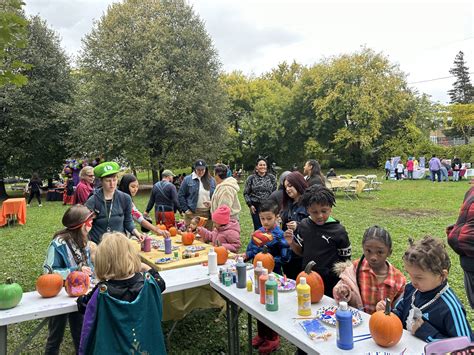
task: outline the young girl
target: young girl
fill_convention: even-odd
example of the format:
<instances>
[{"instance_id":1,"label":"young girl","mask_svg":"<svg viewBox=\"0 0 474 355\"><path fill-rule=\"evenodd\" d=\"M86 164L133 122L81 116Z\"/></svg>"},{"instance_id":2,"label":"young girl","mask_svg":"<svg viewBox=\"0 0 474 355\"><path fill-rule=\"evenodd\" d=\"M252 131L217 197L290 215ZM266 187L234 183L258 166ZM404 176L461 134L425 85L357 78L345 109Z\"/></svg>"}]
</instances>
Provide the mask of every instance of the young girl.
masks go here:
<instances>
[{"instance_id":1,"label":"young girl","mask_svg":"<svg viewBox=\"0 0 474 355\"><path fill-rule=\"evenodd\" d=\"M55 233L49 246L44 264L51 268L54 272L59 274L65 279L70 272L78 270L91 275L92 271L92 265L91 261L87 235L92 226L92 221L94 214L87 207L80 205L73 205L65 213L62 219L62 223L66 228ZM69 324L74 345L77 353L79 346L83 316L77 312L50 317L48 325L49 331L48 337L46 345L45 354L58 354L63 337L67 321L69 320Z\"/></svg>"},{"instance_id":2,"label":"young girl","mask_svg":"<svg viewBox=\"0 0 474 355\"><path fill-rule=\"evenodd\" d=\"M449 287L447 279L451 263L443 241L427 236L415 243L410 239L410 245L403 257L404 266L411 279L411 283L407 284L403 297L397 304L393 311L401 320L405 329L426 342L430 342L445 338L468 336L473 341L472 331L466 317L465 310L453 290ZM385 301L380 301L377 305L377 310L385 309Z\"/></svg>"},{"instance_id":3,"label":"young girl","mask_svg":"<svg viewBox=\"0 0 474 355\"><path fill-rule=\"evenodd\" d=\"M118 189L132 197L132 209L131 213L134 220L141 225L144 229L153 231L155 234L160 235L164 237L169 237L170 235L168 231L164 231L162 230L145 219L143 215L137 208L133 201L133 197L137 194L139 187L139 183L136 177L132 174L127 174L122 177Z\"/></svg>"},{"instance_id":4,"label":"young girl","mask_svg":"<svg viewBox=\"0 0 474 355\"><path fill-rule=\"evenodd\" d=\"M123 233L105 233L97 249L95 259L95 267L96 277L100 281L94 289L87 295L78 298L78 307L80 312L84 312L85 307L84 324L81 335L80 354L103 353L147 353L166 354L163 332L161 327L162 309L162 298L161 294L165 288L165 283L158 273L140 262L139 254ZM143 273L139 271L149 270Z\"/></svg>"},{"instance_id":5,"label":"young girl","mask_svg":"<svg viewBox=\"0 0 474 355\"><path fill-rule=\"evenodd\" d=\"M226 205L221 205L211 214L213 223L214 221L215 230L210 231L204 227L197 227L197 231L202 238L204 242L211 242L214 246L218 243L223 246L228 250L234 253L237 253L241 246L240 235L240 226L238 221L230 218L231 209Z\"/></svg>"},{"instance_id":6,"label":"young girl","mask_svg":"<svg viewBox=\"0 0 474 355\"><path fill-rule=\"evenodd\" d=\"M371 314L375 311L377 302L388 297L391 301L393 307L398 299L403 295L406 282L404 275L386 260L392 253L392 241L390 235L385 229L378 226L374 226L367 229L364 234L362 242L363 252L361 259L351 262L339 263L335 264L335 271L338 272L341 279L333 290L333 297L338 302L343 300L348 301L350 305L358 309L362 309L367 313Z\"/></svg>"}]
</instances>

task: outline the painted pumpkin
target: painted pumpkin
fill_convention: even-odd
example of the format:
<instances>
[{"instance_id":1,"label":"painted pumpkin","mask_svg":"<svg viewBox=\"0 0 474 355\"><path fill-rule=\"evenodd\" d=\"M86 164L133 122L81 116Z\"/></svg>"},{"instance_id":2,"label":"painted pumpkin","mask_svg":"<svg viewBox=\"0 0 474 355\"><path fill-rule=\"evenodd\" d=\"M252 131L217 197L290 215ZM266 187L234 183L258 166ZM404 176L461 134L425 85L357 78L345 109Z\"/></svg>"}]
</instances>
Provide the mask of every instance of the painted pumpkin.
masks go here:
<instances>
[{"instance_id":1,"label":"painted pumpkin","mask_svg":"<svg viewBox=\"0 0 474 355\"><path fill-rule=\"evenodd\" d=\"M304 270L298 274L296 281L297 286L298 285L301 277L305 277L307 283L311 289L311 303L315 303L319 302L322 298L324 294L324 284L322 279L320 275L316 272L312 271L312 268L317 264L313 261L309 261Z\"/></svg>"},{"instance_id":2,"label":"painted pumpkin","mask_svg":"<svg viewBox=\"0 0 474 355\"><path fill-rule=\"evenodd\" d=\"M167 230L167 229L166 225L162 224L159 224L158 227L160 230L165 230L163 231Z\"/></svg>"},{"instance_id":3,"label":"painted pumpkin","mask_svg":"<svg viewBox=\"0 0 474 355\"><path fill-rule=\"evenodd\" d=\"M48 273L42 275L37 279L36 284L36 290L42 297L47 298L53 297L57 295L61 290L64 284L62 276L58 274L53 272L52 268L48 265L43 266L48 270Z\"/></svg>"},{"instance_id":4,"label":"painted pumpkin","mask_svg":"<svg viewBox=\"0 0 474 355\"><path fill-rule=\"evenodd\" d=\"M177 228L173 226L169 228L169 232L171 236L176 236L177 234Z\"/></svg>"},{"instance_id":5,"label":"painted pumpkin","mask_svg":"<svg viewBox=\"0 0 474 355\"><path fill-rule=\"evenodd\" d=\"M194 241L195 236L194 233L190 232L186 232L182 234L182 244L185 245L192 245Z\"/></svg>"},{"instance_id":6,"label":"painted pumpkin","mask_svg":"<svg viewBox=\"0 0 474 355\"><path fill-rule=\"evenodd\" d=\"M268 249L266 245L264 245L263 248L262 252L258 253L254 258L253 263L255 269L256 266L258 261L262 261L262 266L267 269L269 274L272 272L275 266L275 262L273 257L268 251Z\"/></svg>"},{"instance_id":7,"label":"painted pumpkin","mask_svg":"<svg viewBox=\"0 0 474 355\"><path fill-rule=\"evenodd\" d=\"M223 246L221 246L219 241L217 241L215 246L214 249L217 255L217 263L218 265L222 265L225 264L228 259L228 250Z\"/></svg>"},{"instance_id":8,"label":"painted pumpkin","mask_svg":"<svg viewBox=\"0 0 474 355\"><path fill-rule=\"evenodd\" d=\"M5 284L0 284L0 310L13 308L18 305L22 298L23 292L21 286L17 283L13 282L12 278L7 278Z\"/></svg>"},{"instance_id":9,"label":"painted pumpkin","mask_svg":"<svg viewBox=\"0 0 474 355\"><path fill-rule=\"evenodd\" d=\"M383 347L390 347L396 345L400 340L402 336L403 332L403 326L401 321L395 314L391 312L390 300L387 298L385 299L386 305L384 311L378 311L372 314L369 320L369 327L370 333L376 344Z\"/></svg>"},{"instance_id":10,"label":"painted pumpkin","mask_svg":"<svg viewBox=\"0 0 474 355\"><path fill-rule=\"evenodd\" d=\"M90 283L90 279L88 275L80 271L72 271L67 277L65 281L65 289L67 294L72 297L77 297L86 294L88 291Z\"/></svg>"}]
</instances>

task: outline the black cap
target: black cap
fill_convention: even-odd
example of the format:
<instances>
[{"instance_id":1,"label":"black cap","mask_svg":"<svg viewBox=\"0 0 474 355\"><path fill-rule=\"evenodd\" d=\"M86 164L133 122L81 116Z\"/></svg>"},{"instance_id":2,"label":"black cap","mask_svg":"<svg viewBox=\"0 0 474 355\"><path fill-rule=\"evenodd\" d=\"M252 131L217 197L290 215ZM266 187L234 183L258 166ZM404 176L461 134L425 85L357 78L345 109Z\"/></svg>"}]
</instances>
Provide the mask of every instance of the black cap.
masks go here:
<instances>
[{"instance_id":1,"label":"black cap","mask_svg":"<svg viewBox=\"0 0 474 355\"><path fill-rule=\"evenodd\" d=\"M204 160L200 159L198 160L194 163L194 168L206 168L207 166L206 162Z\"/></svg>"}]
</instances>

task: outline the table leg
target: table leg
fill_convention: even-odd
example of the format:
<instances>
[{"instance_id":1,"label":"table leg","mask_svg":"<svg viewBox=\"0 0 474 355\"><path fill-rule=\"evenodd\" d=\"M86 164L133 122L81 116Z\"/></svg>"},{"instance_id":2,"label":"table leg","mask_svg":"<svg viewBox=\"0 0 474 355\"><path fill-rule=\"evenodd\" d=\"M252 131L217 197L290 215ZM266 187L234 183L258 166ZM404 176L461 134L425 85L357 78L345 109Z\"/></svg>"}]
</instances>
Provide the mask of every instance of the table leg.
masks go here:
<instances>
[{"instance_id":1,"label":"table leg","mask_svg":"<svg viewBox=\"0 0 474 355\"><path fill-rule=\"evenodd\" d=\"M251 354L252 354L252 317L250 313L247 313L248 323L247 327L248 329L248 353Z\"/></svg>"},{"instance_id":2,"label":"table leg","mask_svg":"<svg viewBox=\"0 0 474 355\"><path fill-rule=\"evenodd\" d=\"M0 355L6 355L7 353L7 327L5 324L4 326L0 326Z\"/></svg>"},{"instance_id":3,"label":"table leg","mask_svg":"<svg viewBox=\"0 0 474 355\"><path fill-rule=\"evenodd\" d=\"M14 353L14 355L18 355L23 353L23 349L28 345L29 345L31 341L39 332L48 322L49 318L44 318L40 323L17 348Z\"/></svg>"},{"instance_id":4,"label":"table leg","mask_svg":"<svg viewBox=\"0 0 474 355\"><path fill-rule=\"evenodd\" d=\"M232 329L234 344L234 353L238 355L240 352L240 347L239 342L240 338L239 333L239 307L231 301L231 307Z\"/></svg>"},{"instance_id":5,"label":"table leg","mask_svg":"<svg viewBox=\"0 0 474 355\"><path fill-rule=\"evenodd\" d=\"M228 354L233 355L234 354L233 349L232 328L231 313L231 305L230 301L227 298L225 299L226 303L226 311L227 327L228 347Z\"/></svg>"}]
</instances>

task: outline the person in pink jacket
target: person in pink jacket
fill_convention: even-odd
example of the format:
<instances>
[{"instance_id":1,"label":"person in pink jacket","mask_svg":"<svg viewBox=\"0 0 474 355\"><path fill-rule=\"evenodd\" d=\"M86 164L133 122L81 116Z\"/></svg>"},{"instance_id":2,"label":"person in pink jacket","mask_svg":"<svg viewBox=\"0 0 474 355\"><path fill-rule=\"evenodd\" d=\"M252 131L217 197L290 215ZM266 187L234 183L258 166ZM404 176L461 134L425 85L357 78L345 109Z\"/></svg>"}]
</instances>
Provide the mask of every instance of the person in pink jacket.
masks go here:
<instances>
[{"instance_id":1,"label":"person in pink jacket","mask_svg":"<svg viewBox=\"0 0 474 355\"><path fill-rule=\"evenodd\" d=\"M221 205L212 213L211 217L215 227L213 231L210 231L203 227L198 227L197 230L198 234L202 237L204 242L209 242L216 246L217 242L231 252L236 253L238 252L241 246L240 235L240 226L238 221L230 218L231 209L226 205Z\"/></svg>"}]
</instances>

